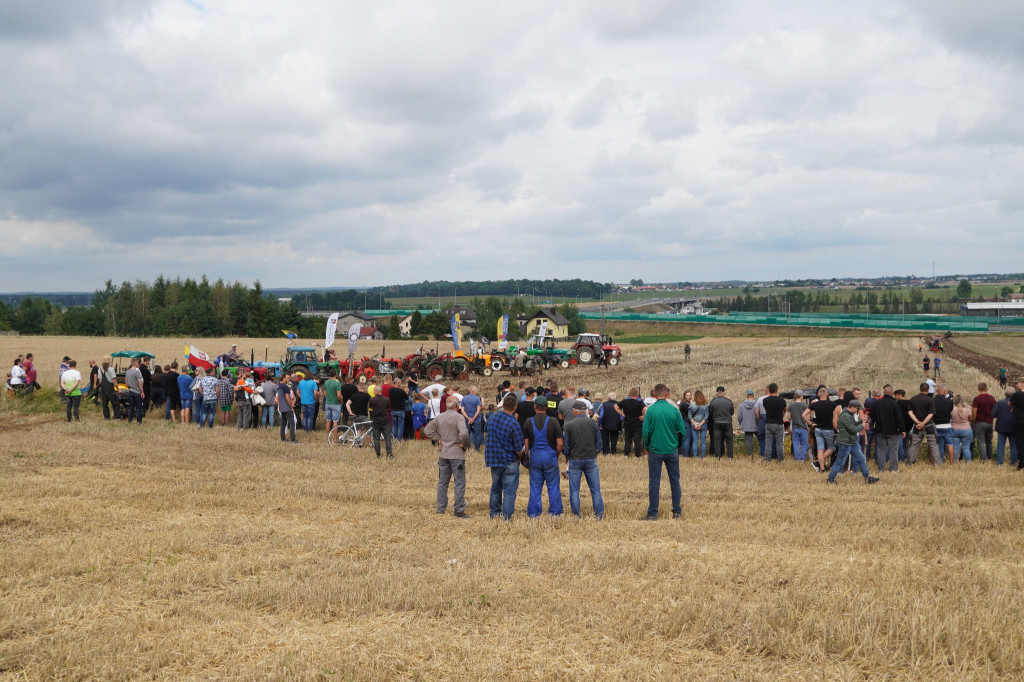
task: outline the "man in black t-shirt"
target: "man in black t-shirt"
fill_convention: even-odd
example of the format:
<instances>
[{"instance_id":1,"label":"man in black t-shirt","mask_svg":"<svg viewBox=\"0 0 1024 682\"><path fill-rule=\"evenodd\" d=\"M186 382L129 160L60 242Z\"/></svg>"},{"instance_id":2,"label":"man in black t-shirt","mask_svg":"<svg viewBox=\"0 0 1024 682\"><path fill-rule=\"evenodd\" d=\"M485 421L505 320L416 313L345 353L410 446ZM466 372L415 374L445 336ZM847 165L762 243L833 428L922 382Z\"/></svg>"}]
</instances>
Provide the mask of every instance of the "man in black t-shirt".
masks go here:
<instances>
[{"instance_id":1,"label":"man in black t-shirt","mask_svg":"<svg viewBox=\"0 0 1024 682\"><path fill-rule=\"evenodd\" d=\"M397 384L394 384L388 393L391 411L393 435L396 440L400 441L404 439L404 431L406 404L408 397L406 391Z\"/></svg>"},{"instance_id":2,"label":"man in black t-shirt","mask_svg":"<svg viewBox=\"0 0 1024 682\"><path fill-rule=\"evenodd\" d=\"M835 402L828 400L828 390L824 387L819 387L817 394L818 398L810 404L808 410L811 414L815 429L815 441L818 460L815 469L823 474L830 470L826 465L828 459L835 450L835 431L838 414L841 409Z\"/></svg>"},{"instance_id":3,"label":"man in black t-shirt","mask_svg":"<svg viewBox=\"0 0 1024 682\"><path fill-rule=\"evenodd\" d=\"M177 421L177 414L181 409L180 393L178 385L178 379L180 375L177 371L178 366L175 360L164 372L162 376L163 393L165 406L164 415L164 420L172 420L172 423Z\"/></svg>"},{"instance_id":4,"label":"man in black t-shirt","mask_svg":"<svg viewBox=\"0 0 1024 682\"><path fill-rule=\"evenodd\" d=\"M766 441L764 453L764 458L769 461L773 460L773 451L781 464L783 460L785 430L784 421L786 414L786 401L778 395L778 386L775 382L768 385L769 395L762 400L762 410L765 417L765 425Z\"/></svg>"},{"instance_id":5,"label":"man in black t-shirt","mask_svg":"<svg viewBox=\"0 0 1024 682\"><path fill-rule=\"evenodd\" d=\"M635 457L642 457L644 453L642 434L642 416L645 405L643 401L639 399L639 387L630 388L629 396L618 404L624 416L623 427L625 443L624 448L624 455L628 457L635 448Z\"/></svg>"},{"instance_id":6,"label":"man in black t-shirt","mask_svg":"<svg viewBox=\"0 0 1024 682\"><path fill-rule=\"evenodd\" d=\"M516 418L521 427L536 413L535 407L533 402L536 396L536 390L532 387L525 387L525 399L517 403L515 412Z\"/></svg>"},{"instance_id":7,"label":"man in black t-shirt","mask_svg":"<svg viewBox=\"0 0 1024 682\"><path fill-rule=\"evenodd\" d=\"M350 422L350 415L347 406L350 400L358 391L357 386L350 381L343 384L340 389L341 397L341 403L343 407L341 417L341 424L348 425Z\"/></svg>"},{"instance_id":8,"label":"man in black t-shirt","mask_svg":"<svg viewBox=\"0 0 1024 682\"><path fill-rule=\"evenodd\" d=\"M356 390L346 403L346 411L351 417L353 422L365 422L369 420L369 406L370 396L357 385Z\"/></svg>"}]
</instances>

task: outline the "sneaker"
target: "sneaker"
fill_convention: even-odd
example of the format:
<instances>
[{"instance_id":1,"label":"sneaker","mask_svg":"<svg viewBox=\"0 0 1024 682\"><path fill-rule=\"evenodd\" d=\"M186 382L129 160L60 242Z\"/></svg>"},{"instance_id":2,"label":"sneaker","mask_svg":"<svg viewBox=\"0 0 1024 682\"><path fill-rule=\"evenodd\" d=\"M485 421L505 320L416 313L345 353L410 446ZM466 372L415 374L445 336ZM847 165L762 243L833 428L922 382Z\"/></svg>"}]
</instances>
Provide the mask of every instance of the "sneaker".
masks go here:
<instances>
[{"instance_id":1,"label":"sneaker","mask_svg":"<svg viewBox=\"0 0 1024 682\"><path fill-rule=\"evenodd\" d=\"M872 477L870 476L865 479L867 485L868 484L873 484L879 482L880 479L877 477Z\"/></svg>"},{"instance_id":2,"label":"sneaker","mask_svg":"<svg viewBox=\"0 0 1024 682\"><path fill-rule=\"evenodd\" d=\"M672 517L674 519L682 519L683 515L681 512L673 512Z\"/></svg>"},{"instance_id":3,"label":"sneaker","mask_svg":"<svg viewBox=\"0 0 1024 682\"><path fill-rule=\"evenodd\" d=\"M838 485L837 481L829 476L826 481L827 484L836 485Z\"/></svg>"},{"instance_id":4,"label":"sneaker","mask_svg":"<svg viewBox=\"0 0 1024 682\"><path fill-rule=\"evenodd\" d=\"M816 473L820 473L821 472L821 468L818 462L813 460L812 459L811 464L813 468Z\"/></svg>"},{"instance_id":5,"label":"sneaker","mask_svg":"<svg viewBox=\"0 0 1024 682\"><path fill-rule=\"evenodd\" d=\"M648 514L643 517L641 517L641 520L652 521L657 521L658 519L658 515L656 514Z\"/></svg>"},{"instance_id":6,"label":"sneaker","mask_svg":"<svg viewBox=\"0 0 1024 682\"><path fill-rule=\"evenodd\" d=\"M457 518L464 519L468 519L472 516L464 512L457 512L453 515Z\"/></svg>"},{"instance_id":7,"label":"sneaker","mask_svg":"<svg viewBox=\"0 0 1024 682\"><path fill-rule=\"evenodd\" d=\"M568 469L561 471L561 476L564 478L568 479L569 475Z\"/></svg>"}]
</instances>

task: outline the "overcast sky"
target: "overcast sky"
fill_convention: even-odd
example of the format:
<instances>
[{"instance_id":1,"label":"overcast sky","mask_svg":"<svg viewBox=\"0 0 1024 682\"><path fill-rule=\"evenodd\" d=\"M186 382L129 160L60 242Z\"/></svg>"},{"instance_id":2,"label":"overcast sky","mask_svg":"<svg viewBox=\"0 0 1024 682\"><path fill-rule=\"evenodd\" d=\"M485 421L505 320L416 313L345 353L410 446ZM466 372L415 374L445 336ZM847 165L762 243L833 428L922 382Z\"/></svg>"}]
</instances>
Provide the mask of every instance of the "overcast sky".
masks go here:
<instances>
[{"instance_id":1,"label":"overcast sky","mask_svg":"<svg viewBox=\"0 0 1024 682\"><path fill-rule=\"evenodd\" d=\"M815 0L775 3L750 0L413 1L119 0L0 0L0 290L93 290L104 281L182 275L261 281L267 286L377 285L439 278L582 277L601 281L742 279L928 273L978 272L1021 271L1024 207L1024 3L1005 0Z\"/></svg>"}]
</instances>

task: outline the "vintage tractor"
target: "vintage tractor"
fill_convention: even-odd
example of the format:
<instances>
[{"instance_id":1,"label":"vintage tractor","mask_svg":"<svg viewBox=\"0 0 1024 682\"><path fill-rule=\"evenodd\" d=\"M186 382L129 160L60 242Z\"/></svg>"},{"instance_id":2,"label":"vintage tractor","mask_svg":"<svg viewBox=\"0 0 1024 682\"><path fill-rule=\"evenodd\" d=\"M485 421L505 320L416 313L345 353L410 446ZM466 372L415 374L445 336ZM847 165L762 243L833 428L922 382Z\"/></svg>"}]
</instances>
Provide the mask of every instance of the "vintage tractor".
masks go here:
<instances>
[{"instance_id":1,"label":"vintage tractor","mask_svg":"<svg viewBox=\"0 0 1024 682\"><path fill-rule=\"evenodd\" d=\"M602 354L606 357L609 365L617 365L622 355L621 347L615 344L610 336L591 333L581 333L572 347L580 364L589 364L593 362Z\"/></svg>"},{"instance_id":2,"label":"vintage tractor","mask_svg":"<svg viewBox=\"0 0 1024 682\"><path fill-rule=\"evenodd\" d=\"M302 378L309 378L314 379L327 377L329 369L333 368L341 374L339 361L333 359L326 362L320 362L315 347L309 346L288 346L285 358L281 364L287 372L296 374Z\"/></svg>"},{"instance_id":3,"label":"vintage tractor","mask_svg":"<svg viewBox=\"0 0 1024 682\"><path fill-rule=\"evenodd\" d=\"M565 368L577 363L575 351L557 348L553 338L534 335L527 341L526 352L528 357L543 365L545 370L553 366ZM509 347L508 352L511 359L519 352L517 347Z\"/></svg>"}]
</instances>

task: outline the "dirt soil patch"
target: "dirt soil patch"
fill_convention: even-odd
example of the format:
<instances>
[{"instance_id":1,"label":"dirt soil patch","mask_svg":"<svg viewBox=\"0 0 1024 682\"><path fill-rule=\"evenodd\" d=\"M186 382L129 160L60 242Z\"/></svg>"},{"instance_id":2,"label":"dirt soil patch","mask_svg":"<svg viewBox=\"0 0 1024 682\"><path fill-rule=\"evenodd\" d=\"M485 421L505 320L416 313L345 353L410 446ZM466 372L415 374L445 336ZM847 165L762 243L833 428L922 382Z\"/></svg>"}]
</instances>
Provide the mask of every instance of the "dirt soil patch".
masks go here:
<instances>
[{"instance_id":1,"label":"dirt soil patch","mask_svg":"<svg viewBox=\"0 0 1024 682\"><path fill-rule=\"evenodd\" d=\"M968 349L958 344L955 338L946 339L944 354L995 378L999 377L999 368L1006 367L1008 379L1011 384L1018 379L1024 379L1024 366L1002 359L978 353Z\"/></svg>"}]
</instances>

